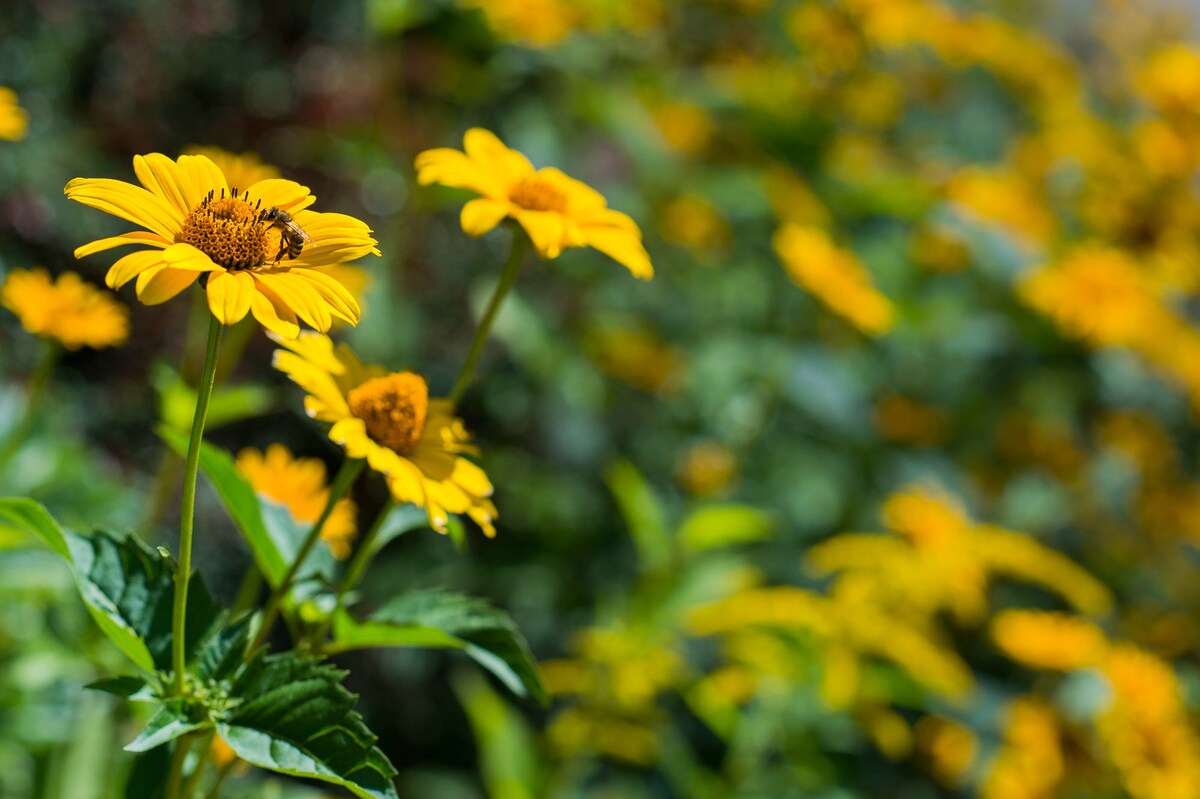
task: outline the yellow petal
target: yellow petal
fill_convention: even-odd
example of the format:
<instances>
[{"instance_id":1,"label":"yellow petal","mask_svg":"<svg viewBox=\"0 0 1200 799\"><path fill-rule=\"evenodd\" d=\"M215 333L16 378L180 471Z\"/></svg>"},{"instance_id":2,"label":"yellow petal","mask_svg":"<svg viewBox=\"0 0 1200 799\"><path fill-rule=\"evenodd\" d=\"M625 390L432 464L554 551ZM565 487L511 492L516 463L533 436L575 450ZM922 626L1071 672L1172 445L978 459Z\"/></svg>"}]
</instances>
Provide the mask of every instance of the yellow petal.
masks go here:
<instances>
[{"instance_id":1,"label":"yellow petal","mask_svg":"<svg viewBox=\"0 0 1200 799\"><path fill-rule=\"evenodd\" d=\"M128 254L117 261L109 270L106 276L106 285L115 290L121 288L125 284L150 268L158 266L165 266L162 251L153 249L149 250L142 250Z\"/></svg>"},{"instance_id":2,"label":"yellow petal","mask_svg":"<svg viewBox=\"0 0 1200 799\"><path fill-rule=\"evenodd\" d=\"M260 271L255 274L256 279L267 286L270 290L308 325L321 332L327 332L332 322L330 308L313 284L285 271Z\"/></svg>"},{"instance_id":3,"label":"yellow petal","mask_svg":"<svg viewBox=\"0 0 1200 799\"><path fill-rule=\"evenodd\" d=\"M493 133L483 128L472 128L464 135L464 150L478 168L485 168L494 173L499 180L505 184L510 185L534 172L533 166L523 154L509 148Z\"/></svg>"},{"instance_id":4,"label":"yellow petal","mask_svg":"<svg viewBox=\"0 0 1200 799\"><path fill-rule=\"evenodd\" d=\"M173 242L154 233L142 231L131 231L131 232L117 236L97 240L77 248L74 252L74 257L78 259L94 253L121 246L127 245L138 244L161 248L168 246Z\"/></svg>"},{"instance_id":5,"label":"yellow petal","mask_svg":"<svg viewBox=\"0 0 1200 799\"><path fill-rule=\"evenodd\" d=\"M607 227L583 228L584 239L588 245L607 255L628 268L635 277L648 280L653 277L653 269L649 255L642 244L639 236L627 230Z\"/></svg>"},{"instance_id":6,"label":"yellow petal","mask_svg":"<svg viewBox=\"0 0 1200 799\"><path fill-rule=\"evenodd\" d=\"M357 324L361 315L361 310L357 301L347 288L329 274L315 269L297 269L290 273L295 277L307 281L320 295L333 315L353 325Z\"/></svg>"},{"instance_id":7,"label":"yellow petal","mask_svg":"<svg viewBox=\"0 0 1200 799\"><path fill-rule=\"evenodd\" d=\"M173 298L196 282L200 275L200 272L173 269L164 266L154 267L139 274L136 285L137 296L145 305L155 305L163 303Z\"/></svg>"},{"instance_id":8,"label":"yellow petal","mask_svg":"<svg viewBox=\"0 0 1200 799\"><path fill-rule=\"evenodd\" d=\"M285 338L294 338L299 334L300 330L295 314L272 292L267 289L260 283L251 299L251 311L255 319L267 330Z\"/></svg>"},{"instance_id":9,"label":"yellow petal","mask_svg":"<svg viewBox=\"0 0 1200 799\"><path fill-rule=\"evenodd\" d=\"M540 256L549 259L556 258L562 251L566 237L566 221L562 215L554 212L521 211L514 216L528 234Z\"/></svg>"},{"instance_id":10,"label":"yellow petal","mask_svg":"<svg viewBox=\"0 0 1200 799\"><path fill-rule=\"evenodd\" d=\"M244 187L252 203L260 200L263 208L276 207L293 214L311 205L316 199L310 192L309 188L290 180L275 178L260 181L249 187Z\"/></svg>"},{"instance_id":11,"label":"yellow petal","mask_svg":"<svg viewBox=\"0 0 1200 799\"><path fill-rule=\"evenodd\" d=\"M488 198L480 198L468 202L463 207L460 216L462 228L470 236L480 236L490 231L503 219L508 215L511 205L507 202L495 200Z\"/></svg>"},{"instance_id":12,"label":"yellow petal","mask_svg":"<svg viewBox=\"0 0 1200 799\"><path fill-rule=\"evenodd\" d=\"M171 241L182 228L182 218L164 200L143 188L121 181L103 178L75 178L66 185L64 192L68 198L142 226Z\"/></svg>"},{"instance_id":13,"label":"yellow petal","mask_svg":"<svg viewBox=\"0 0 1200 799\"><path fill-rule=\"evenodd\" d=\"M149 191L162 199L182 219L194 208L185 197L183 183L187 178L179 174L177 162L160 153L152 153L144 156L136 154L133 159L134 172L141 184Z\"/></svg>"},{"instance_id":14,"label":"yellow petal","mask_svg":"<svg viewBox=\"0 0 1200 799\"><path fill-rule=\"evenodd\" d=\"M163 258L172 269L200 272L225 271L223 267L214 263L208 255L190 244L186 243L176 243L166 248L163 252Z\"/></svg>"},{"instance_id":15,"label":"yellow petal","mask_svg":"<svg viewBox=\"0 0 1200 799\"><path fill-rule=\"evenodd\" d=\"M177 162L177 172L185 202L190 210L198 206L211 190L218 197L222 191L230 188L222 171L211 159L203 155L182 155Z\"/></svg>"},{"instance_id":16,"label":"yellow petal","mask_svg":"<svg viewBox=\"0 0 1200 799\"><path fill-rule=\"evenodd\" d=\"M242 320L250 310L253 298L257 293L254 279L245 272L219 272L210 276L206 288L208 304L211 312L222 324L230 325Z\"/></svg>"}]
</instances>

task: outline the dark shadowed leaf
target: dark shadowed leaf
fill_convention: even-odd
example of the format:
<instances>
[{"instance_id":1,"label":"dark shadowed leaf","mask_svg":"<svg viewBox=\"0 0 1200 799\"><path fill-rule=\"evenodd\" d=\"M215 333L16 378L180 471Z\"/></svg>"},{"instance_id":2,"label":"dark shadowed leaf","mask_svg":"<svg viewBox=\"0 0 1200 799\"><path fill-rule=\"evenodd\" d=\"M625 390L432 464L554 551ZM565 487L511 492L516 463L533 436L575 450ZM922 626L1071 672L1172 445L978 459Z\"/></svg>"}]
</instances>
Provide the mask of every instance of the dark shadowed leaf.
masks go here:
<instances>
[{"instance_id":1,"label":"dark shadowed leaf","mask_svg":"<svg viewBox=\"0 0 1200 799\"><path fill-rule=\"evenodd\" d=\"M144 752L161 746L203 726L208 722L204 718L191 715L187 706L178 699L161 704L146 726L134 740L125 746L125 751L136 752Z\"/></svg>"}]
</instances>

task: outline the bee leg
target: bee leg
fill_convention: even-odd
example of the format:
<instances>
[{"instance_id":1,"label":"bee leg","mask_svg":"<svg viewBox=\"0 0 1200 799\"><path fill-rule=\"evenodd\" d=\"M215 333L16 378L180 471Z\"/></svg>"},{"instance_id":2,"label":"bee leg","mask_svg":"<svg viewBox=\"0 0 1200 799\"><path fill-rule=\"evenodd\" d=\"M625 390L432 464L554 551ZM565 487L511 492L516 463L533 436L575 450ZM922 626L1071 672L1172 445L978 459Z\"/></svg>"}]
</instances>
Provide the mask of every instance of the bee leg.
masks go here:
<instances>
[{"instance_id":1,"label":"bee leg","mask_svg":"<svg viewBox=\"0 0 1200 799\"><path fill-rule=\"evenodd\" d=\"M273 265L277 265L287 250L289 245L287 244L286 237L282 237L280 243L280 247L274 259Z\"/></svg>"}]
</instances>

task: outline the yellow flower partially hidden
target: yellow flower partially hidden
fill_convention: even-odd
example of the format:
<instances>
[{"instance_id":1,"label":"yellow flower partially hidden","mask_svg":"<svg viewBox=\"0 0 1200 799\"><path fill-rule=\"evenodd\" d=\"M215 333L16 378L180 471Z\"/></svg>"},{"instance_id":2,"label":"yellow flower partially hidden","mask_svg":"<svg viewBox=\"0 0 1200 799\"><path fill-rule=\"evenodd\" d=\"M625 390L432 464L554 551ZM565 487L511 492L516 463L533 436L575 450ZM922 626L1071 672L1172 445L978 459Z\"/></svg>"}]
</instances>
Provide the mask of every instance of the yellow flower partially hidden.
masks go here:
<instances>
[{"instance_id":1,"label":"yellow flower partially hidden","mask_svg":"<svg viewBox=\"0 0 1200 799\"><path fill-rule=\"evenodd\" d=\"M335 318L356 325L360 312L356 299L327 269L379 251L366 223L347 215L307 210L316 199L302 185L283 179L263 179L247 187L231 187L224 173L206 155L183 155L177 161L157 153L133 157L134 170L143 187L116 180L100 178L75 178L64 188L67 197L146 228L89 243L76 249L76 258L123 245L148 246L121 258L110 269L105 280L114 290L135 279L138 298L148 306L165 302L195 283L203 275L210 311L223 324L234 324L250 313L268 330L291 339L299 333L299 320L320 331L328 330ZM311 241L288 229L281 217L272 222L268 209L284 211Z\"/></svg>"},{"instance_id":2,"label":"yellow flower partially hidden","mask_svg":"<svg viewBox=\"0 0 1200 799\"><path fill-rule=\"evenodd\" d=\"M649 279L654 275L650 258L642 243L640 229L629 216L608 208L606 199L592 188L554 168L535 169L524 155L508 148L492 132L474 127L464 135L464 152L448 148L438 148L421 152L414 161L420 185L436 184L475 191L483 197L468 202L461 211L461 223L464 231L473 236L482 236L506 218L512 218L524 228L542 258L555 258L569 247L593 247L627 267L638 278Z\"/></svg>"},{"instance_id":3,"label":"yellow flower partially hidden","mask_svg":"<svg viewBox=\"0 0 1200 799\"><path fill-rule=\"evenodd\" d=\"M295 458L287 448L279 444L271 444L264 453L252 448L243 449L238 455L236 462L238 471L250 482L256 492L272 501L285 506L296 522L306 526L316 522L329 499L329 490L324 462L315 458ZM352 500L344 498L337 502L322 528L320 536L330 548L335 558L343 560L350 556L352 542L356 536L356 507Z\"/></svg>"},{"instance_id":4,"label":"yellow flower partially hidden","mask_svg":"<svg viewBox=\"0 0 1200 799\"><path fill-rule=\"evenodd\" d=\"M446 534L449 513L466 514L492 538L497 510L489 498L494 490L484 471L462 455L477 453L461 420L454 416L452 404L447 400L429 398L425 380L413 372L389 372L381 366L362 364L346 345L336 346L327 336L304 332L295 340L274 339L287 349L276 350L273 364L307 392L304 403L309 416L333 424L328 435L353 458L363 458L375 470L384 475L394 499L424 507L434 529Z\"/></svg>"},{"instance_id":5,"label":"yellow flower partially hidden","mask_svg":"<svg viewBox=\"0 0 1200 799\"><path fill-rule=\"evenodd\" d=\"M32 334L56 340L68 349L75 350L85 346L97 349L121 345L127 340L129 329L129 310L109 293L84 282L76 272L65 272L55 281L44 268L27 270L12 270L0 288L0 303L17 315L25 329Z\"/></svg>"},{"instance_id":6,"label":"yellow flower partially hidden","mask_svg":"<svg viewBox=\"0 0 1200 799\"><path fill-rule=\"evenodd\" d=\"M278 168L265 163L254 152L232 153L221 148L194 145L184 148L187 155L202 155L208 158L221 170L231 187L250 186L263 180L282 178L282 174Z\"/></svg>"},{"instance_id":7,"label":"yellow flower partially hidden","mask_svg":"<svg viewBox=\"0 0 1200 799\"><path fill-rule=\"evenodd\" d=\"M17 140L24 138L27 128L27 112L19 105L16 93L11 88L0 86L0 139Z\"/></svg>"}]
</instances>

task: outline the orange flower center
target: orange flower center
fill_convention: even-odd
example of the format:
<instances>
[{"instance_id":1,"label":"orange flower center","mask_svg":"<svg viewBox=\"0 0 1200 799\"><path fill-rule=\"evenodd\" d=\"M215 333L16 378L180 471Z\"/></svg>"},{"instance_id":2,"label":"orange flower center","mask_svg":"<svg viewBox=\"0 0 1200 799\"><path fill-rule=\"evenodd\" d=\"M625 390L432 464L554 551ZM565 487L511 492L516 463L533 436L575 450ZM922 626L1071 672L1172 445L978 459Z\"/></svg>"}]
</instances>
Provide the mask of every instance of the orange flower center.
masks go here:
<instances>
[{"instance_id":1,"label":"orange flower center","mask_svg":"<svg viewBox=\"0 0 1200 799\"><path fill-rule=\"evenodd\" d=\"M562 189L534 175L521 179L509 192L509 200L526 210L565 213L567 206L567 195Z\"/></svg>"},{"instance_id":2,"label":"orange flower center","mask_svg":"<svg viewBox=\"0 0 1200 799\"><path fill-rule=\"evenodd\" d=\"M371 379L351 390L347 396L351 413L364 421L368 435L377 443L403 455L409 454L414 450L424 431L428 406L428 391L426 381L414 372L401 372Z\"/></svg>"},{"instance_id":3,"label":"orange flower center","mask_svg":"<svg viewBox=\"0 0 1200 799\"><path fill-rule=\"evenodd\" d=\"M268 227L263 225L257 203L252 206L247 193L239 194L235 188L232 196L226 196L223 190L220 197L214 197L212 192L185 218L182 231L176 235L176 242L189 243L206 254L216 263L231 271L257 267L265 263L269 252Z\"/></svg>"}]
</instances>

